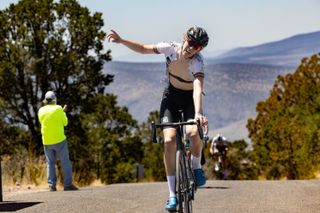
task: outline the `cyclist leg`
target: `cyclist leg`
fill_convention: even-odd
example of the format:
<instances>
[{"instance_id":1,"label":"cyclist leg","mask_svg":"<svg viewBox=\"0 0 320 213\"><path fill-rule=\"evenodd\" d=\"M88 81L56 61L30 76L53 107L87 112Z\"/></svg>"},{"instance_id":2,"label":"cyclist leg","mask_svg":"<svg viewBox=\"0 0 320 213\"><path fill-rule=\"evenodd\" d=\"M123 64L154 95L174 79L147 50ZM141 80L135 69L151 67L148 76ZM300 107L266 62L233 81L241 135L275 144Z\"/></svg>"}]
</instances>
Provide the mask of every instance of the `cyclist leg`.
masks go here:
<instances>
[{"instance_id":1,"label":"cyclist leg","mask_svg":"<svg viewBox=\"0 0 320 213\"><path fill-rule=\"evenodd\" d=\"M215 165L215 171L219 171L219 165L218 161L219 155L219 151L216 146L216 144L214 145L213 154Z\"/></svg>"},{"instance_id":2,"label":"cyclist leg","mask_svg":"<svg viewBox=\"0 0 320 213\"><path fill-rule=\"evenodd\" d=\"M176 152L175 129L171 128L168 128L163 130L164 138L164 162L166 173L167 181L169 192L169 197L165 206L166 211L167 210L175 210L177 205L176 193L175 184L176 186L175 172Z\"/></svg>"},{"instance_id":3,"label":"cyclist leg","mask_svg":"<svg viewBox=\"0 0 320 213\"><path fill-rule=\"evenodd\" d=\"M187 125L186 128L186 134L190 141L190 147L191 153L193 157L199 158L199 163L196 167L196 169L201 167L200 161L201 157L202 146L203 144L199 136L198 132L197 125ZM188 104L187 102L183 110L185 121L193 120L194 118L194 108L193 99L191 99Z\"/></svg>"},{"instance_id":4,"label":"cyclist leg","mask_svg":"<svg viewBox=\"0 0 320 213\"><path fill-rule=\"evenodd\" d=\"M175 195L175 183L169 184L169 177L175 177L175 164L176 160L175 156L176 150L176 142L175 135L176 133L174 128L167 128L163 130L164 140L164 162L166 174L168 180L169 188L169 195L170 197ZM171 187L172 189L171 191L170 189ZM173 181L175 181L174 178Z\"/></svg>"},{"instance_id":5,"label":"cyclist leg","mask_svg":"<svg viewBox=\"0 0 320 213\"><path fill-rule=\"evenodd\" d=\"M202 146L203 144L198 133L198 130L196 125L189 125L187 126L186 127L186 132L190 140L190 149L192 156L192 165L194 172L196 180L196 184L197 186L201 186L205 184L206 183L206 179L204 175L204 171L202 170L201 161L201 156ZM190 104L184 111L185 116L185 120L195 119L194 118L194 105Z\"/></svg>"},{"instance_id":6,"label":"cyclist leg","mask_svg":"<svg viewBox=\"0 0 320 213\"><path fill-rule=\"evenodd\" d=\"M176 181L175 179L176 151L176 132L175 128L166 127L162 130L163 134L164 144L164 162L169 192L169 197L165 206L165 210L176 210L177 202L175 188ZM170 99L169 93L165 91L164 96L161 103L160 111L160 115L161 123L171 122L175 121L176 113L176 109L172 106L172 102Z\"/></svg>"},{"instance_id":7,"label":"cyclist leg","mask_svg":"<svg viewBox=\"0 0 320 213\"><path fill-rule=\"evenodd\" d=\"M197 131L197 126L195 125L191 126L187 126L186 129L187 135L189 136L190 140L190 148L192 155L192 157L199 158L199 164L197 165L193 165L196 166L192 168L196 169L201 168L200 160L201 158L202 147L202 143Z\"/></svg>"}]
</instances>

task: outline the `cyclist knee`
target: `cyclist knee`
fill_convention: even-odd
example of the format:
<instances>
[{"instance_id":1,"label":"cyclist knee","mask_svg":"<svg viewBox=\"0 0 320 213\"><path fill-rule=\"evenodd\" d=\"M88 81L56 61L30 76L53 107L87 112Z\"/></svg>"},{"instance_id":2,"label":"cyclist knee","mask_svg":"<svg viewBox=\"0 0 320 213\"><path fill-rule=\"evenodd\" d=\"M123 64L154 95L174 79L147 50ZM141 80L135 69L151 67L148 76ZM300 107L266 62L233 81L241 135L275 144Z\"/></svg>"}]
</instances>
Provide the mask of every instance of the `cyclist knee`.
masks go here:
<instances>
[{"instance_id":1,"label":"cyclist knee","mask_svg":"<svg viewBox=\"0 0 320 213\"><path fill-rule=\"evenodd\" d=\"M167 144L174 144L175 142L175 140L173 138L169 137L165 137L164 139L164 143Z\"/></svg>"},{"instance_id":2,"label":"cyclist knee","mask_svg":"<svg viewBox=\"0 0 320 213\"><path fill-rule=\"evenodd\" d=\"M186 135L190 136L191 137L196 137L194 136L198 135L198 130L196 125L191 125L193 126L186 126Z\"/></svg>"},{"instance_id":3,"label":"cyclist knee","mask_svg":"<svg viewBox=\"0 0 320 213\"><path fill-rule=\"evenodd\" d=\"M192 131L192 132L187 133L187 136L192 142L201 143L201 141L197 131L195 132Z\"/></svg>"}]
</instances>

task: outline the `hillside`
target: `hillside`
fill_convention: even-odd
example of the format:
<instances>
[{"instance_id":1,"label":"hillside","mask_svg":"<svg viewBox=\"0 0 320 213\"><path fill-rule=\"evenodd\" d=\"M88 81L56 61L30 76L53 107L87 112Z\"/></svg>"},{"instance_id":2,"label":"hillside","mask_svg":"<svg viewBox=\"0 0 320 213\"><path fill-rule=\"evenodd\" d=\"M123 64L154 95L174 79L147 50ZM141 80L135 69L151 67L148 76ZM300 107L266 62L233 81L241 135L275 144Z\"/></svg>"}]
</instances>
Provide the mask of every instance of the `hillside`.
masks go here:
<instances>
[{"instance_id":1,"label":"hillside","mask_svg":"<svg viewBox=\"0 0 320 213\"><path fill-rule=\"evenodd\" d=\"M278 41L271 42L251 47L238 48L230 51L218 57L206 59L205 83L204 88L206 94L204 98L204 111L209 119L210 131L210 137L219 132L224 133L230 140L247 139L247 134L246 125L248 118L254 117L256 113L255 109L257 102L265 100L269 96L269 92L279 74L283 75L294 70L299 65L302 58L311 56L313 54L319 52L320 42L320 31L316 32L297 35ZM110 62L105 65L104 71L115 75L114 83L107 87L108 92L118 95L119 104L123 106L128 106L130 112L140 123L145 122L150 111L159 110L159 106L162 95L162 91L165 86L164 80L165 76L165 63L139 63L117 62Z\"/></svg>"},{"instance_id":2,"label":"hillside","mask_svg":"<svg viewBox=\"0 0 320 213\"><path fill-rule=\"evenodd\" d=\"M234 49L214 58L209 59L208 62L216 64L219 63L245 63L266 64L284 66L295 67L300 64L301 58L309 56L319 52L320 42L320 31L315 32L296 35L282 40L267 43L250 47L243 47Z\"/></svg>"},{"instance_id":3,"label":"hillside","mask_svg":"<svg viewBox=\"0 0 320 213\"><path fill-rule=\"evenodd\" d=\"M204 88L206 94L204 98L204 110L209 119L210 131L211 137L216 131L213 130L231 125L237 122L241 121L238 133L229 137L231 139L240 139L246 137L245 122L247 119L255 115L255 111L256 103L268 97L269 91L272 88L274 81L279 74L284 74L292 70L284 67L262 65L246 64L223 64L219 65L208 65L206 68L206 78ZM162 95L162 91L166 84L164 83L165 67L165 63L137 63L111 62L106 64L104 71L115 75L114 82L107 87L107 92L116 94L120 105L129 107L129 112L140 122L145 122L150 111L159 110L159 106ZM233 134L236 131L232 130Z\"/></svg>"}]
</instances>

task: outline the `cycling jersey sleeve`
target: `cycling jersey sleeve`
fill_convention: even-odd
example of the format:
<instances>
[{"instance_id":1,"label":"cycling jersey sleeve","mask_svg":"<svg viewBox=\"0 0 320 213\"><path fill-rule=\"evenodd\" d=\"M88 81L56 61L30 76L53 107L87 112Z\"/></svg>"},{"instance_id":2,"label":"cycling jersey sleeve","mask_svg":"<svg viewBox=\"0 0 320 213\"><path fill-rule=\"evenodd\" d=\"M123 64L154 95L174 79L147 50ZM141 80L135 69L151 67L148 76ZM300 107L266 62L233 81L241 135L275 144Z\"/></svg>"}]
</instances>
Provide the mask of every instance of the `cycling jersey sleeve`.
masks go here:
<instances>
[{"instance_id":1,"label":"cycling jersey sleeve","mask_svg":"<svg viewBox=\"0 0 320 213\"><path fill-rule=\"evenodd\" d=\"M161 54L164 54L166 57L171 55L172 54L173 54L175 46L173 43L163 42L161 42L157 44L156 47L157 51Z\"/></svg>"},{"instance_id":2,"label":"cycling jersey sleeve","mask_svg":"<svg viewBox=\"0 0 320 213\"><path fill-rule=\"evenodd\" d=\"M190 71L194 78L196 78L200 77L204 78L204 65L203 58L201 54L197 54L191 62L189 68Z\"/></svg>"}]
</instances>

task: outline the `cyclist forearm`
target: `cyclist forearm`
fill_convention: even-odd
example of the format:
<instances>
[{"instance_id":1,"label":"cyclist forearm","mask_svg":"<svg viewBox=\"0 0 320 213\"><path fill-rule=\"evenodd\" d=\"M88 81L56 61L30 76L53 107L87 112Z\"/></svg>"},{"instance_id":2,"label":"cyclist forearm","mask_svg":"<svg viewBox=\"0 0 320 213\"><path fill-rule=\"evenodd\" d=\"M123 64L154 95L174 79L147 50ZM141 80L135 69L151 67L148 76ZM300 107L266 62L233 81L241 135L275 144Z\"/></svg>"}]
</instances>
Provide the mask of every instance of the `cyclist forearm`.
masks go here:
<instances>
[{"instance_id":1,"label":"cyclist forearm","mask_svg":"<svg viewBox=\"0 0 320 213\"><path fill-rule=\"evenodd\" d=\"M194 82L194 88L193 95L195 110L195 115L202 115L202 84L201 80L197 79Z\"/></svg>"},{"instance_id":2,"label":"cyclist forearm","mask_svg":"<svg viewBox=\"0 0 320 213\"><path fill-rule=\"evenodd\" d=\"M144 54L149 54L156 53L156 48L155 50L154 45L147 45L139 43L134 41L123 39L115 30L111 30L111 31L106 37L109 42L112 42L121 44L136 52Z\"/></svg>"},{"instance_id":3,"label":"cyclist forearm","mask_svg":"<svg viewBox=\"0 0 320 213\"><path fill-rule=\"evenodd\" d=\"M154 47L154 45L147 45L132 41L124 39L122 39L118 42L121 43L123 45L136 52L144 54L155 54Z\"/></svg>"}]
</instances>

